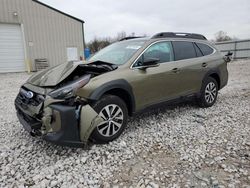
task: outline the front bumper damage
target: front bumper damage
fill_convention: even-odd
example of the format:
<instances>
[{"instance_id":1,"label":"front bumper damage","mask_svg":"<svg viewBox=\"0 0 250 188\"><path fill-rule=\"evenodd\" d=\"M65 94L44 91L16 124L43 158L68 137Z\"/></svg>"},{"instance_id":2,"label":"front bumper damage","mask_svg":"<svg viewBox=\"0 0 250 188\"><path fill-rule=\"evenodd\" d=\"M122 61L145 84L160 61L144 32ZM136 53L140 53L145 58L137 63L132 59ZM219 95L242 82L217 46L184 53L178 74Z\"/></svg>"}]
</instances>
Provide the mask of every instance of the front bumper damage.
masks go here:
<instances>
[{"instance_id":1,"label":"front bumper damage","mask_svg":"<svg viewBox=\"0 0 250 188\"><path fill-rule=\"evenodd\" d=\"M92 132L98 124L102 122L103 120L95 111L89 104L77 105L67 105L64 100L55 100L48 96L44 97L44 101L37 105L35 105L24 100L20 100L20 96L16 96L15 105L17 112L17 116L20 122L27 131L33 136L40 136L44 139L50 142L60 145L76 147L82 147L86 145Z\"/></svg>"}]
</instances>

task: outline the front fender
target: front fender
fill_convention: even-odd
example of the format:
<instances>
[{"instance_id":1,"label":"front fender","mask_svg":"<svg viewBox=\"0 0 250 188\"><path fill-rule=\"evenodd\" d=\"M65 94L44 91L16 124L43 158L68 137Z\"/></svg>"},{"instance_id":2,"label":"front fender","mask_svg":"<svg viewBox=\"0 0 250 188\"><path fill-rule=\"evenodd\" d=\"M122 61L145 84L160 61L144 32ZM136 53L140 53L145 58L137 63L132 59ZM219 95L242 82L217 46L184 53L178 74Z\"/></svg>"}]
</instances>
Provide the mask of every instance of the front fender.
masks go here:
<instances>
[{"instance_id":1,"label":"front fender","mask_svg":"<svg viewBox=\"0 0 250 188\"><path fill-rule=\"evenodd\" d=\"M122 79L117 79L119 80L114 80L106 83L100 86L92 92L88 98L95 101L100 99L104 94L113 89L121 89L125 91L129 96L131 109L133 113L135 110L135 100L132 88L131 86L126 80Z\"/></svg>"}]
</instances>

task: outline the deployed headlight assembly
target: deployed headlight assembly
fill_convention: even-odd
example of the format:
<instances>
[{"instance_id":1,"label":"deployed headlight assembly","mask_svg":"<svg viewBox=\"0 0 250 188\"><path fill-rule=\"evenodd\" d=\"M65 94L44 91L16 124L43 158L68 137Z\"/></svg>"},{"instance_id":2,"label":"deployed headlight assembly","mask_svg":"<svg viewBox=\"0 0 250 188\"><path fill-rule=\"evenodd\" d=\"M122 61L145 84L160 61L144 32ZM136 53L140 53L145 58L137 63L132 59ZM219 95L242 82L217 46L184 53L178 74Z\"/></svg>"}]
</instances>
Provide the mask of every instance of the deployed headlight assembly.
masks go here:
<instances>
[{"instance_id":1,"label":"deployed headlight assembly","mask_svg":"<svg viewBox=\"0 0 250 188\"><path fill-rule=\"evenodd\" d=\"M74 96L75 94L78 89L84 86L89 82L90 78L91 75L86 75L84 76L79 78L71 82L66 85L51 92L48 95L52 97L52 98L59 99L66 99Z\"/></svg>"}]
</instances>

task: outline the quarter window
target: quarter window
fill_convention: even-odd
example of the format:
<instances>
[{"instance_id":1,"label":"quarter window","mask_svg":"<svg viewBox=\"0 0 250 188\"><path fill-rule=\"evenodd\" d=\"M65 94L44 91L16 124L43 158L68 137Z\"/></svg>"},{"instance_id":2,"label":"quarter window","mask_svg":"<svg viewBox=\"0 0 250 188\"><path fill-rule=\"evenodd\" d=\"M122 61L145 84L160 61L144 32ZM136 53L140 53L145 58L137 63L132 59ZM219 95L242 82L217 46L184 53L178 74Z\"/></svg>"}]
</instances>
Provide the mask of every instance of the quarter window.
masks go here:
<instances>
[{"instance_id":1,"label":"quarter window","mask_svg":"<svg viewBox=\"0 0 250 188\"><path fill-rule=\"evenodd\" d=\"M199 47L203 54L203 55L207 55L212 54L214 50L212 48L205 44L200 43L196 43L198 47Z\"/></svg>"},{"instance_id":2,"label":"quarter window","mask_svg":"<svg viewBox=\"0 0 250 188\"><path fill-rule=\"evenodd\" d=\"M144 53L136 62L133 67L134 67L142 66L144 61L148 59L154 58L155 59L159 59L159 63L162 63L172 61L174 60L174 57L171 42L160 42L155 44L154 44L147 49Z\"/></svg>"},{"instance_id":3,"label":"quarter window","mask_svg":"<svg viewBox=\"0 0 250 188\"><path fill-rule=\"evenodd\" d=\"M196 57L196 52L195 50L192 42L180 41L173 41L172 44L173 42L173 47L175 56L175 60L180 60L194 58Z\"/></svg>"}]
</instances>

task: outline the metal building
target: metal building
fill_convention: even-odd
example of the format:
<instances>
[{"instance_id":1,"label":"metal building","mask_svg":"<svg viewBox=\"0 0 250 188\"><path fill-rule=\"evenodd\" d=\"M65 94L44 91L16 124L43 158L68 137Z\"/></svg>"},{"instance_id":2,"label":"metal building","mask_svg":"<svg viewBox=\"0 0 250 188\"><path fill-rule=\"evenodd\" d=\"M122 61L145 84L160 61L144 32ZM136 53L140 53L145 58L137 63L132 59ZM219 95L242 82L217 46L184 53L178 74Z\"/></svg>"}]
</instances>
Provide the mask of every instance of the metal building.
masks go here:
<instances>
[{"instance_id":1,"label":"metal building","mask_svg":"<svg viewBox=\"0 0 250 188\"><path fill-rule=\"evenodd\" d=\"M83 28L84 21L62 12L36 0L0 0L0 72L18 72L25 71L30 69L35 70L35 59L47 59L49 66L53 66L59 64L72 60L78 60L83 57L84 41L84 26Z\"/></svg>"}]
</instances>

